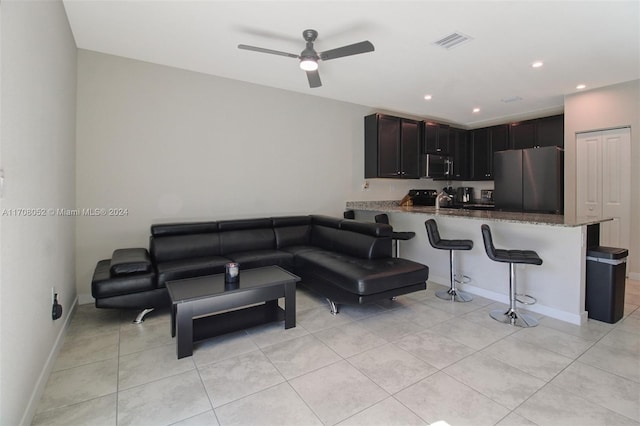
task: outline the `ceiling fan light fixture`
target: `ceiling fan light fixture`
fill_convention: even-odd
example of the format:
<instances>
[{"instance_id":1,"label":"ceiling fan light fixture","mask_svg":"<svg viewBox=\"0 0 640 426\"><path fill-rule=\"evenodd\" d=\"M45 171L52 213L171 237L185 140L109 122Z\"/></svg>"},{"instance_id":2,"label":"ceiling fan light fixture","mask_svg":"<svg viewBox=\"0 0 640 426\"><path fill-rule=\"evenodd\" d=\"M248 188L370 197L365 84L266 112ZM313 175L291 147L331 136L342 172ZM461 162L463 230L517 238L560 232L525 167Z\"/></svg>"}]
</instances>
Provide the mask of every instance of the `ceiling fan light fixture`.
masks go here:
<instances>
[{"instance_id":1,"label":"ceiling fan light fixture","mask_svg":"<svg viewBox=\"0 0 640 426\"><path fill-rule=\"evenodd\" d=\"M317 61L313 58L301 58L300 63L300 68L305 71L314 71L318 69L318 65Z\"/></svg>"}]
</instances>

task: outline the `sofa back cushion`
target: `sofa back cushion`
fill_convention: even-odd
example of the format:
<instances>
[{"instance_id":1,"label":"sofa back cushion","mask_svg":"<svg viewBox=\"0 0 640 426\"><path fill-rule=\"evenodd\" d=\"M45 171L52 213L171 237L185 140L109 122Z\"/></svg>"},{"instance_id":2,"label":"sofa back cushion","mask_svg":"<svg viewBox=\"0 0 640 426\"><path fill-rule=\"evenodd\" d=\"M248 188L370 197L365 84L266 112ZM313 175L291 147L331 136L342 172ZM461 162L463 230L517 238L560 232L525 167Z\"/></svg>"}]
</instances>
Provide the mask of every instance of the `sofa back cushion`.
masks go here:
<instances>
[{"instance_id":1,"label":"sofa back cushion","mask_svg":"<svg viewBox=\"0 0 640 426\"><path fill-rule=\"evenodd\" d=\"M222 255L249 251L275 249L276 245L274 232L272 226L272 220L268 218L261 218L259 219L246 219L223 221L218 222L218 227L220 239L220 250Z\"/></svg>"},{"instance_id":2,"label":"sofa back cushion","mask_svg":"<svg viewBox=\"0 0 640 426\"><path fill-rule=\"evenodd\" d=\"M302 246L309 245L311 232L310 233L311 216L289 216L287 217L280 217L272 218L277 249L295 246Z\"/></svg>"},{"instance_id":3,"label":"sofa back cushion","mask_svg":"<svg viewBox=\"0 0 640 426\"><path fill-rule=\"evenodd\" d=\"M218 233L204 233L200 234L194 234L150 237L150 249L152 260L156 263L185 259L218 256L220 255L220 239Z\"/></svg>"},{"instance_id":4,"label":"sofa back cushion","mask_svg":"<svg viewBox=\"0 0 640 426\"><path fill-rule=\"evenodd\" d=\"M188 222L186 223L177 223L157 224L151 225L151 236L155 237L162 236L184 235L197 234L214 233L218 231L218 222Z\"/></svg>"},{"instance_id":5,"label":"sofa back cushion","mask_svg":"<svg viewBox=\"0 0 640 426\"><path fill-rule=\"evenodd\" d=\"M312 216L311 244L320 247L326 250L333 251L356 257L371 259L391 257L391 238L392 228L387 225L351 221L337 218L321 216Z\"/></svg>"}]
</instances>

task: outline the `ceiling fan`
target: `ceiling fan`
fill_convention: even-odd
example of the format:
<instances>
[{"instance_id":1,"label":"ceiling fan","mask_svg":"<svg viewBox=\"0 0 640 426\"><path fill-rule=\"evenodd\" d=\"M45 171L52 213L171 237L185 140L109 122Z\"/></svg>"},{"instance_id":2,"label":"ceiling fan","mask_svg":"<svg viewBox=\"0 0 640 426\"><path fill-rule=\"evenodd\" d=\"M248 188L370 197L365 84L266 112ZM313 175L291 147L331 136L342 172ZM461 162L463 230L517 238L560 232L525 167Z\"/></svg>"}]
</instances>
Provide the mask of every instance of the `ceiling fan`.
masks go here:
<instances>
[{"instance_id":1,"label":"ceiling fan","mask_svg":"<svg viewBox=\"0 0 640 426\"><path fill-rule=\"evenodd\" d=\"M302 32L303 37L306 42L306 47L299 55L275 50L252 46L241 44L237 45L239 49L249 50L259 52L295 58L300 60L300 68L306 72L310 88L320 87L322 85L318 71L318 60L325 61L343 57L374 51L374 47L371 42L365 41L353 44L322 52L318 52L314 49L313 44L319 34L314 29L308 29Z\"/></svg>"}]
</instances>

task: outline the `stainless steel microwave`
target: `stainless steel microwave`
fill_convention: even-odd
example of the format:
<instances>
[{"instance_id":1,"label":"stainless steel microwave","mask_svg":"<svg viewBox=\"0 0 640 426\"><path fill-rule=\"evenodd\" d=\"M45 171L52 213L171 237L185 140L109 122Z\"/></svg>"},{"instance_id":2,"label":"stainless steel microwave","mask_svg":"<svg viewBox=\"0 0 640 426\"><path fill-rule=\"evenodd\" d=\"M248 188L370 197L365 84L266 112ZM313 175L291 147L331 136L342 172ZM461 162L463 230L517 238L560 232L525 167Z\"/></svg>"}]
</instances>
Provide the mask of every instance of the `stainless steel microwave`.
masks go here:
<instances>
[{"instance_id":1,"label":"stainless steel microwave","mask_svg":"<svg viewBox=\"0 0 640 426\"><path fill-rule=\"evenodd\" d=\"M451 157L440 155L428 154L424 157L422 178L443 179L450 179L453 172L453 162Z\"/></svg>"}]
</instances>

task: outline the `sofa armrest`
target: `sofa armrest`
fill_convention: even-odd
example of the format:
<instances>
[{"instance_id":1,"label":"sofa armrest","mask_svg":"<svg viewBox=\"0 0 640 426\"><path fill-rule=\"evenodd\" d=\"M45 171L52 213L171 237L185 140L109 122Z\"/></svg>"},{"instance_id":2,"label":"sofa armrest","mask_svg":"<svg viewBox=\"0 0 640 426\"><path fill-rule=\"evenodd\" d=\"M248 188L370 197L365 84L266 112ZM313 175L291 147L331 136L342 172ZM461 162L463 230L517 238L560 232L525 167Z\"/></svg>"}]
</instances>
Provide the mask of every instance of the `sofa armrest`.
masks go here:
<instances>
[{"instance_id":1,"label":"sofa armrest","mask_svg":"<svg viewBox=\"0 0 640 426\"><path fill-rule=\"evenodd\" d=\"M148 273L152 271L153 267L149 254L146 248L126 248L124 249L118 249L114 251L110 263L110 274L113 276L119 276L140 273Z\"/></svg>"}]
</instances>

